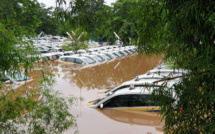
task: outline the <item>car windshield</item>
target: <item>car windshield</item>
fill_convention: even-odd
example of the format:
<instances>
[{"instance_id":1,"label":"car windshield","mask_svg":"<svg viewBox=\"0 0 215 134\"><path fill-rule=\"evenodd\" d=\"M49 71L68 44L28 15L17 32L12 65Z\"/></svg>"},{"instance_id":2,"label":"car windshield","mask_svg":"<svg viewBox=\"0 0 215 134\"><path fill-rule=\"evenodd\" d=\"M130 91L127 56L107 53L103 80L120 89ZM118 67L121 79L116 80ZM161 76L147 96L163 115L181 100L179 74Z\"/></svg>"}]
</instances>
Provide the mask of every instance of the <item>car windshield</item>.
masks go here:
<instances>
[{"instance_id":1,"label":"car windshield","mask_svg":"<svg viewBox=\"0 0 215 134\"><path fill-rule=\"evenodd\" d=\"M121 53L117 52L114 52L121 57L123 56Z\"/></svg>"},{"instance_id":2,"label":"car windshield","mask_svg":"<svg viewBox=\"0 0 215 134\"><path fill-rule=\"evenodd\" d=\"M126 53L129 55L130 53L126 50L122 51Z\"/></svg>"},{"instance_id":3,"label":"car windshield","mask_svg":"<svg viewBox=\"0 0 215 134\"><path fill-rule=\"evenodd\" d=\"M131 49L127 50L132 53L136 53L132 50Z\"/></svg>"},{"instance_id":4,"label":"car windshield","mask_svg":"<svg viewBox=\"0 0 215 134\"><path fill-rule=\"evenodd\" d=\"M96 55L92 56L94 59L100 62L105 61L100 57L99 57Z\"/></svg>"},{"instance_id":5,"label":"car windshield","mask_svg":"<svg viewBox=\"0 0 215 134\"><path fill-rule=\"evenodd\" d=\"M89 58L86 57L82 59L88 64L92 64L96 62L95 61Z\"/></svg>"},{"instance_id":6,"label":"car windshield","mask_svg":"<svg viewBox=\"0 0 215 134\"><path fill-rule=\"evenodd\" d=\"M110 57L104 54L102 55L105 59L110 60L111 58Z\"/></svg>"},{"instance_id":7,"label":"car windshield","mask_svg":"<svg viewBox=\"0 0 215 134\"><path fill-rule=\"evenodd\" d=\"M64 53L64 56L73 55L75 53Z\"/></svg>"},{"instance_id":8,"label":"car windshield","mask_svg":"<svg viewBox=\"0 0 215 134\"><path fill-rule=\"evenodd\" d=\"M50 53L47 51L40 51L40 53Z\"/></svg>"},{"instance_id":9,"label":"car windshield","mask_svg":"<svg viewBox=\"0 0 215 134\"><path fill-rule=\"evenodd\" d=\"M122 56L126 56L123 52L119 51L118 53L122 55Z\"/></svg>"},{"instance_id":10,"label":"car windshield","mask_svg":"<svg viewBox=\"0 0 215 134\"><path fill-rule=\"evenodd\" d=\"M29 80L31 79L22 73L20 72L15 72L15 74L14 72L12 76L12 74L7 76L10 78L12 78L15 82L26 81L24 80Z\"/></svg>"},{"instance_id":11,"label":"car windshield","mask_svg":"<svg viewBox=\"0 0 215 134\"><path fill-rule=\"evenodd\" d=\"M94 105L98 104L98 103L108 97L107 95L106 97L102 98L100 98L96 100L95 101L93 104Z\"/></svg>"},{"instance_id":12,"label":"car windshield","mask_svg":"<svg viewBox=\"0 0 215 134\"><path fill-rule=\"evenodd\" d=\"M109 54L104 54L107 56L111 59L113 59L113 57Z\"/></svg>"},{"instance_id":13,"label":"car windshield","mask_svg":"<svg viewBox=\"0 0 215 134\"><path fill-rule=\"evenodd\" d=\"M112 53L115 58L121 57L115 53Z\"/></svg>"},{"instance_id":14,"label":"car windshield","mask_svg":"<svg viewBox=\"0 0 215 134\"><path fill-rule=\"evenodd\" d=\"M103 60L101 61L105 61L105 60L102 56L98 55L97 56Z\"/></svg>"}]
</instances>

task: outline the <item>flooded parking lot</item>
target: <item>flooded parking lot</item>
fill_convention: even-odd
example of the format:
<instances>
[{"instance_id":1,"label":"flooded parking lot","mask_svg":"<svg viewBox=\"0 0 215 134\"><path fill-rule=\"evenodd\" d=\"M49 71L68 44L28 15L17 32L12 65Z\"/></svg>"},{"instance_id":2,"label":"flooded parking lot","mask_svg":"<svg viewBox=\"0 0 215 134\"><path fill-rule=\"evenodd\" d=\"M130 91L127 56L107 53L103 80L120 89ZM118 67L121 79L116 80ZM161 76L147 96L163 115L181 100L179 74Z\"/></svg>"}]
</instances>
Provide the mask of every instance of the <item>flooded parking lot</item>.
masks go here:
<instances>
[{"instance_id":1,"label":"flooded parking lot","mask_svg":"<svg viewBox=\"0 0 215 134\"><path fill-rule=\"evenodd\" d=\"M82 67L81 66L72 64L64 64L60 63L51 67L51 68L55 75L57 84L54 87L54 89L60 91L63 95L67 96L72 95L78 97L82 97L84 100L80 102L76 105L71 108L71 113L78 118L76 118L77 125L77 129L71 128L63 133L68 134L73 133L77 130L81 134L111 134L109 133L118 134L142 134L146 133L147 134L162 133L162 127L164 123L161 122L161 118L156 113L148 112L135 112L110 109L97 109L91 108L87 106L88 102L102 97L103 96L102 92L103 92L133 78L137 75L145 73L157 65L161 63L161 56L147 56L143 54L142 56L134 55L115 60L111 62L79 70L77 69Z\"/></svg>"}]
</instances>

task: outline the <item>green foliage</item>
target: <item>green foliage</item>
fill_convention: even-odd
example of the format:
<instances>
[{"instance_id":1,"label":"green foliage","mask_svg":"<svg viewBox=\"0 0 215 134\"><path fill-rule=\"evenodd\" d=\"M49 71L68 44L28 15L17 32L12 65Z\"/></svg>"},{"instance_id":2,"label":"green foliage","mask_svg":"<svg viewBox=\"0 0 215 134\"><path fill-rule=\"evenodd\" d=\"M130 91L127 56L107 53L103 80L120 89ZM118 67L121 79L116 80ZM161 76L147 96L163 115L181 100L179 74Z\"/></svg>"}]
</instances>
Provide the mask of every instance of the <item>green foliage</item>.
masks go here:
<instances>
[{"instance_id":1,"label":"green foliage","mask_svg":"<svg viewBox=\"0 0 215 134\"><path fill-rule=\"evenodd\" d=\"M36 33L38 34L42 31L47 34L57 35L58 33L58 29L60 25L59 22L57 22L56 18L54 16L54 12L51 10L55 10L52 8L45 8L45 6L42 2L40 8L38 8L37 13L38 11L38 15L37 18L41 20L41 22L37 28L36 29Z\"/></svg>"},{"instance_id":2,"label":"green foliage","mask_svg":"<svg viewBox=\"0 0 215 134\"><path fill-rule=\"evenodd\" d=\"M210 0L204 1L184 0L180 1L174 0L164 0L138 1L134 0L131 2L135 3L136 7L131 13L136 24L138 35L135 40L138 45L140 50L146 53L160 53L164 54L164 60L173 63L175 68L182 68L190 70L190 74L182 79L182 81L166 91L162 87L155 93L163 93L164 95L168 95L175 91L175 97L179 99L176 106L167 105L165 98L161 104L162 108L161 113L165 119L165 133L214 133L215 128L214 117L214 102L215 84L214 77L215 73L214 56L215 44L214 46L215 34L214 12L215 6L215 2ZM183 112L179 111L180 107L183 107Z\"/></svg>"},{"instance_id":3,"label":"green foliage","mask_svg":"<svg viewBox=\"0 0 215 134\"><path fill-rule=\"evenodd\" d=\"M62 9L59 5L55 10L55 11L58 15L58 20L61 20L64 24L66 20L67 25L68 23L73 29L80 28L84 28L89 33L93 33L94 31L98 26L94 17L96 11L102 10L101 7L104 3L104 0L72 0L74 1L70 1L69 6L66 10ZM58 3L61 4L65 1L63 0L58 0Z\"/></svg>"},{"instance_id":4,"label":"green foliage","mask_svg":"<svg viewBox=\"0 0 215 134\"><path fill-rule=\"evenodd\" d=\"M69 32L70 37L69 35L68 39L71 40L71 43L68 44L61 47L63 48L67 51L72 50L74 52L78 52L76 51L80 49L84 49L88 48L88 45L86 41L88 41L88 36L87 32L83 30L80 28L79 28L74 31Z\"/></svg>"},{"instance_id":5,"label":"green foliage","mask_svg":"<svg viewBox=\"0 0 215 134\"><path fill-rule=\"evenodd\" d=\"M78 99L74 97L70 98L63 97L60 93L52 89L54 83L53 74L47 74L50 72L44 72L45 74L42 79L38 81L38 88L32 88L26 87L24 91L18 89L9 91L8 91L6 87L5 94L0 97L0 121L1 119L0 128L0 133L9 133L7 132L14 133L60 133L72 126L76 127L75 121L75 117L73 117L69 111L70 107L69 106L75 104Z\"/></svg>"},{"instance_id":6,"label":"green foliage","mask_svg":"<svg viewBox=\"0 0 215 134\"><path fill-rule=\"evenodd\" d=\"M115 3L114 2L113 7L105 6L103 6L103 10L97 11L96 13L97 23L100 23L100 26L97 28L99 33L101 33L107 37L109 42L112 44L117 40L115 39L117 39L113 33L114 32L116 32L120 37L125 45L129 44L130 43L130 39L136 36L136 27L134 21L132 21L131 17L129 17L130 14L129 13L130 9L133 9L135 5L131 2L126 0L119 0Z\"/></svg>"},{"instance_id":7,"label":"green foliage","mask_svg":"<svg viewBox=\"0 0 215 134\"><path fill-rule=\"evenodd\" d=\"M55 83L54 78L54 74L47 72L43 72L42 78L38 85L34 87L34 86L23 85L23 87L15 90L15 87L7 87L4 83L0 82L0 133L60 133L69 127L76 126L75 121L75 117L72 116L69 111L71 105L77 100L75 97L69 98L64 98L61 94L57 92L52 89ZM14 76L16 70L24 72L27 76L29 72L32 72L35 66L33 63L35 62L39 63L40 61L31 41L23 41L22 38L24 36L31 37L35 35L35 29L40 25L41 21L38 16L40 12L40 6L36 0L2 0L0 6L0 18L1 16L0 25L0 60L1 64L0 67L1 73L0 78L1 80L5 78L5 74L10 74L8 75Z\"/></svg>"}]
</instances>

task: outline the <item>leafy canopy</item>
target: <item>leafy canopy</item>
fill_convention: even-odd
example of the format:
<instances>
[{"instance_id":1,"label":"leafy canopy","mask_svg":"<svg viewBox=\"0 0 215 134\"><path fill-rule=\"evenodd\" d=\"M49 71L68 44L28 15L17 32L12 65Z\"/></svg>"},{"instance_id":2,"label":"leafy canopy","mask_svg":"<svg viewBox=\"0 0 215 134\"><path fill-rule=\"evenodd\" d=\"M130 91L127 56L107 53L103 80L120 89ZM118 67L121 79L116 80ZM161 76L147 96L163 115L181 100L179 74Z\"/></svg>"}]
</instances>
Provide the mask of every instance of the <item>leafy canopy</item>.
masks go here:
<instances>
[{"instance_id":1,"label":"leafy canopy","mask_svg":"<svg viewBox=\"0 0 215 134\"><path fill-rule=\"evenodd\" d=\"M55 83L54 76L56 75L51 73L49 68L43 68L37 64L36 67L40 70L34 70L34 69L35 65L33 63L40 63L37 51L35 49L31 41L22 41L23 36L32 37L35 35L35 30L41 22L40 18L38 16L41 8L39 3L35 0L1 0L0 9L0 18L1 16L0 25L0 61L1 63L0 68L1 72L0 79L5 79L5 75L8 74L13 77L17 71L23 72L27 75L33 71L40 76L37 82L34 80L18 88L5 86L1 81L0 86L0 133L60 133L72 126L76 127L75 119L69 111L70 107L76 101L75 97L69 98L63 97L60 93L53 90L53 87Z\"/></svg>"}]
</instances>

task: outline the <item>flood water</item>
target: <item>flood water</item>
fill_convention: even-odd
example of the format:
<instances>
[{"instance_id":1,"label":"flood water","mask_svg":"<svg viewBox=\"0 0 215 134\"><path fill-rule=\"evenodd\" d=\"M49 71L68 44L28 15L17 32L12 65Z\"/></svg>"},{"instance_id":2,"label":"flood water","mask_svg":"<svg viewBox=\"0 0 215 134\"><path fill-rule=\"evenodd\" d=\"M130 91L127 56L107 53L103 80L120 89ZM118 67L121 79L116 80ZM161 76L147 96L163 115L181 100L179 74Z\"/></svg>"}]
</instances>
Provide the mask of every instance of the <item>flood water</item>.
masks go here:
<instances>
[{"instance_id":1,"label":"flood water","mask_svg":"<svg viewBox=\"0 0 215 134\"><path fill-rule=\"evenodd\" d=\"M88 102L99 98L103 96L101 93L102 92L119 85L124 82L130 80L136 76L134 75L139 75L145 73L157 65L161 64L161 56L147 56L143 54L141 57L139 55L135 55L127 57L92 67L85 68L85 69L78 70L76 66L68 64L63 64L61 63L53 67L53 70L56 75L57 84L54 87L54 89L60 91L63 95L67 96L72 95L84 98L84 100L80 102L76 105L71 108L71 113L78 118L76 118L78 128L77 129L80 134L157 134L162 133L162 127L164 124L161 119L156 113L144 112L135 112L118 110L110 109L96 109L87 107ZM64 134L69 134L74 133L76 129L72 128L65 131ZM76 68L75 70L72 69Z\"/></svg>"}]
</instances>

